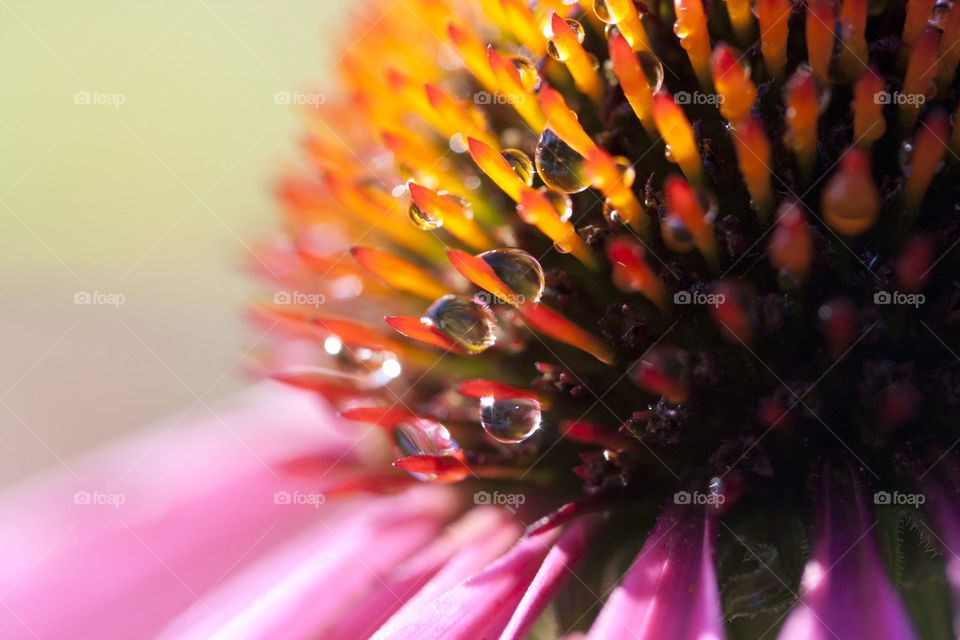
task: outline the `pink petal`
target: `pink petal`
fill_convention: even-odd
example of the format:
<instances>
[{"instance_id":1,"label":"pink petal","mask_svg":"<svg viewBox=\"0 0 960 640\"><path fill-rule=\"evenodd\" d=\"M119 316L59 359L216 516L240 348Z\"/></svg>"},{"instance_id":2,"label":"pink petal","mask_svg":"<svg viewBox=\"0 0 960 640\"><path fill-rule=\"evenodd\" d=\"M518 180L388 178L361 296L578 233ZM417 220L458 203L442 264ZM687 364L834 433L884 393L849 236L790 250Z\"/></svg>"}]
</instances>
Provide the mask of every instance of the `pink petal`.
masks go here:
<instances>
[{"instance_id":1,"label":"pink petal","mask_svg":"<svg viewBox=\"0 0 960 640\"><path fill-rule=\"evenodd\" d=\"M376 498L336 522L323 522L262 559L248 570L235 576L200 602L166 631L169 635L180 639L221 637L239 640L245 638L312 638L347 611L350 604L378 584L404 559L426 545L438 534L456 506L453 493L444 487L424 486L391 498Z\"/></svg>"},{"instance_id":2,"label":"pink petal","mask_svg":"<svg viewBox=\"0 0 960 640\"><path fill-rule=\"evenodd\" d=\"M429 601L420 600L417 606L406 605L373 635L374 640L408 640L414 638L437 640L480 640L496 638L509 622L513 611L521 601L560 532L556 530L544 534L523 538L506 554L493 564Z\"/></svg>"},{"instance_id":3,"label":"pink petal","mask_svg":"<svg viewBox=\"0 0 960 640\"><path fill-rule=\"evenodd\" d=\"M519 537L520 529L516 522L511 522L506 511L491 507L479 507L470 511L432 543L398 567L369 593L365 595L331 627L324 632L327 637L361 640L369 637L406 602L424 589L425 585L433 579L432 586L435 590L439 582L438 573L444 571L446 586L452 586L504 552ZM462 560L464 556L471 558L467 563Z\"/></svg>"},{"instance_id":4,"label":"pink petal","mask_svg":"<svg viewBox=\"0 0 960 640\"><path fill-rule=\"evenodd\" d=\"M779 640L874 640L881 637L887 640L907 640L915 637L910 621L896 591L887 576L873 531L876 521L871 515L864 501L859 475L850 467L825 468L822 475L816 546L803 574L801 599L790 614L779 636Z\"/></svg>"},{"instance_id":5,"label":"pink petal","mask_svg":"<svg viewBox=\"0 0 960 640\"><path fill-rule=\"evenodd\" d=\"M580 519L574 522L550 551L516 609L507 627L500 636L500 640L522 640L526 635L546 608L566 579L572 575L574 569L587 550L591 534L596 524L594 516Z\"/></svg>"},{"instance_id":6,"label":"pink petal","mask_svg":"<svg viewBox=\"0 0 960 640\"><path fill-rule=\"evenodd\" d=\"M351 447L356 438L337 433L334 417L311 395L268 384L248 393L214 415L177 423L176 418L71 464L71 470L55 470L0 494L0 589L5 607L0 607L0 637L62 638L67 637L125 638L150 636L231 572L241 569L314 522L335 517L350 506L276 504L275 491L316 493L316 479L290 479L275 471L282 461L303 450L319 452L332 460L343 459L329 477L356 472L358 462ZM91 504L110 495L112 504Z\"/></svg>"},{"instance_id":7,"label":"pink petal","mask_svg":"<svg viewBox=\"0 0 960 640\"><path fill-rule=\"evenodd\" d=\"M589 640L659 640L665 638L673 640L718 640L724 637L721 611L714 564L715 525L713 516L704 507L671 505L663 513L621 584L614 590L588 634Z\"/></svg>"}]
</instances>

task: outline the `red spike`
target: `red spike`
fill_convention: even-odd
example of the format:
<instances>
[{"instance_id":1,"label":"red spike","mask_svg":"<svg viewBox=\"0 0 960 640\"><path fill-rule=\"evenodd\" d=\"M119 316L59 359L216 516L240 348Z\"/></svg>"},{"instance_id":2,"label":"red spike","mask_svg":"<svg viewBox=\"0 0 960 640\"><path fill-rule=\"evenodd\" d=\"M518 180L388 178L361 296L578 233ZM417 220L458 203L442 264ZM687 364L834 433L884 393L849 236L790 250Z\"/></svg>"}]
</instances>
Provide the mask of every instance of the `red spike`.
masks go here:
<instances>
[{"instance_id":1,"label":"red spike","mask_svg":"<svg viewBox=\"0 0 960 640\"><path fill-rule=\"evenodd\" d=\"M415 414L402 407L391 406L393 407L357 407L345 410L340 414L342 418L355 422L374 424L375 425L387 429L391 429L398 424L405 421L419 418Z\"/></svg>"},{"instance_id":2,"label":"red spike","mask_svg":"<svg viewBox=\"0 0 960 640\"><path fill-rule=\"evenodd\" d=\"M393 466L412 473L424 474L436 477L436 481L447 483L458 482L470 476L470 471L460 456L411 455L394 461Z\"/></svg>"},{"instance_id":3,"label":"red spike","mask_svg":"<svg viewBox=\"0 0 960 640\"><path fill-rule=\"evenodd\" d=\"M564 437L582 443L601 446L606 449L617 451L631 450L636 448L636 441L630 438L588 421L580 420L568 420L561 423L560 430Z\"/></svg>"},{"instance_id":4,"label":"red spike","mask_svg":"<svg viewBox=\"0 0 960 640\"><path fill-rule=\"evenodd\" d=\"M492 396L496 398L519 399L540 399L540 396L536 392L520 387L486 379L474 379L462 382L457 387L457 392L466 397L473 398L481 398L487 396Z\"/></svg>"}]
</instances>

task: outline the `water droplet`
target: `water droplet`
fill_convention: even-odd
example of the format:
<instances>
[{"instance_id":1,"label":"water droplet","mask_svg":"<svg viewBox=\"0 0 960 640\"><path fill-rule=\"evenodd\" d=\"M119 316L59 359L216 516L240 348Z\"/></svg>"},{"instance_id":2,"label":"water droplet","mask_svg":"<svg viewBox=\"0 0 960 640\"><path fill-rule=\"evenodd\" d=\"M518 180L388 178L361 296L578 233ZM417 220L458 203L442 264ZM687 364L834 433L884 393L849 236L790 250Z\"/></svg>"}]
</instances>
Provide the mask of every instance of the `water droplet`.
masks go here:
<instances>
[{"instance_id":1,"label":"water droplet","mask_svg":"<svg viewBox=\"0 0 960 640\"><path fill-rule=\"evenodd\" d=\"M493 346L496 340L496 322L493 313L486 307L473 300L448 294L435 301L425 313L424 320L441 331L445 335L472 354L477 354Z\"/></svg>"},{"instance_id":2,"label":"water droplet","mask_svg":"<svg viewBox=\"0 0 960 640\"><path fill-rule=\"evenodd\" d=\"M520 77L521 83L528 92L534 92L539 90L542 80L538 71L534 63L528 57L516 55L510 58L518 72Z\"/></svg>"},{"instance_id":3,"label":"water droplet","mask_svg":"<svg viewBox=\"0 0 960 640\"><path fill-rule=\"evenodd\" d=\"M417 455L450 456L456 455L460 450L458 443L453 438L445 426L438 422L429 419L418 418L399 423L393 430L393 437L399 456L403 457ZM411 473L413 477L422 481L432 481L437 479L437 474Z\"/></svg>"},{"instance_id":4,"label":"water droplet","mask_svg":"<svg viewBox=\"0 0 960 640\"><path fill-rule=\"evenodd\" d=\"M634 184L636 176L635 170L633 165L628 158L621 156L615 156L614 161L616 166L621 175L621 182L628 188Z\"/></svg>"},{"instance_id":5,"label":"water droplet","mask_svg":"<svg viewBox=\"0 0 960 640\"><path fill-rule=\"evenodd\" d=\"M537 143L535 155L536 169L544 183L558 190L568 193L577 193L586 189L590 185L583 175L584 157L567 144L555 133L547 127L542 133Z\"/></svg>"},{"instance_id":6,"label":"water droplet","mask_svg":"<svg viewBox=\"0 0 960 640\"><path fill-rule=\"evenodd\" d=\"M468 219L472 219L473 215L471 203L465 198L463 196L445 191L439 191L437 195L455 204L460 209L462 214Z\"/></svg>"},{"instance_id":7,"label":"water droplet","mask_svg":"<svg viewBox=\"0 0 960 640\"><path fill-rule=\"evenodd\" d=\"M930 27L937 29L942 31L953 5L952 0L938 0L933 7L928 23Z\"/></svg>"},{"instance_id":8,"label":"water droplet","mask_svg":"<svg viewBox=\"0 0 960 640\"><path fill-rule=\"evenodd\" d=\"M899 150L898 156L899 164L904 176L908 176L914 150L913 139L908 139L903 142Z\"/></svg>"},{"instance_id":9,"label":"water droplet","mask_svg":"<svg viewBox=\"0 0 960 640\"><path fill-rule=\"evenodd\" d=\"M609 198L605 198L603 204L603 216L610 222L616 224L622 224L623 221L618 212Z\"/></svg>"},{"instance_id":10,"label":"water droplet","mask_svg":"<svg viewBox=\"0 0 960 640\"><path fill-rule=\"evenodd\" d=\"M673 154L671 146L669 144L665 144L664 156L669 162L676 163L676 160Z\"/></svg>"},{"instance_id":11,"label":"water droplet","mask_svg":"<svg viewBox=\"0 0 960 640\"><path fill-rule=\"evenodd\" d=\"M611 14L605 0L594 0L594 12L601 21L608 24L612 24L616 22L616 20Z\"/></svg>"},{"instance_id":12,"label":"water droplet","mask_svg":"<svg viewBox=\"0 0 960 640\"><path fill-rule=\"evenodd\" d=\"M526 153L518 149L512 148L502 150L501 154L505 160L509 163L514 172L528 187L532 185L534 172L534 163Z\"/></svg>"},{"instance_id":13,"label":"water droplet","mask_svg":"<svg viewBox=\"0 0 960 640\"><path fill-rule=\"evenodd\" d=\"M480 400L480 422L486 433L499 442L507 444L515 444L526 440L539 430L542 416L539 400L528 398L504 399L498 399L491 396L486 396Z\"/></svg>"},{"instance_id":14,"label":"water droplet","mask_svg":"<svg viewBox=\"0 0 960 640\"><path fill-rule=\"evenodd\" d=\"M479 255L491 268L497 276L501 280L522 299L516 302L521 303L535 303L540 301L545 287L545 277L542 267L534 257L525 251L518 249L507 248L490 250Z\"/></svg>"},{"instance_id":15,"label":"water droplet","mask_svg":"<svg viewBox=\"0 0 960 640\"><path fill-rule=\"evenodd\" d=\"M573 209L572 200L568 194L550 189L544 188L541 191L553 206L557 213L561 222L567 222L571 218Z\"/></svg>"},{"instance_id":16,"label":"water droplet","mask_svg":"<svg viewBox=\"0 0 960 640\"><path fill-rule=\"evenodd\" d=\"M426 231L431 231L440 228L443 224L443 220L438 216L433 215L423 210L411 201L409 209L409 214L410 218L419 229Z\"/></svg>"},{"instance_id":17,"label":"water droplet","mask_svg":"<svg viewBox=\"0 0 960 640\"><path fill-rule=\"evenodd\" d=\"M689 253L694 247L692 235L679 218L671 214L664 217L661 221L661 235L668 248L677 253Z\"/></svg>"},{"instance_id":18,"label":"water droplet","mask_svg":"<svg viewBox=\"0 0 960 640\"><path fill-rule=\"evenodd\" d=\"M562 56L556 45L554 40L551 39L547 41L547 45L546 47L548 55L554 59L558 61L563 62L566 58Z\"/></svg>"},{"instance_id":19,"label":"water droplet","mask_svg":"<svg viewBox=\"0 0 960 640\"><path fill-rule=\"evenodd\" d=\"M653 54L645 51L642 51L636 54L638 63L639 63L652 93L656 94L661 89L664 79L664 69L661 60Z\"/></svg>"}]
</instances>

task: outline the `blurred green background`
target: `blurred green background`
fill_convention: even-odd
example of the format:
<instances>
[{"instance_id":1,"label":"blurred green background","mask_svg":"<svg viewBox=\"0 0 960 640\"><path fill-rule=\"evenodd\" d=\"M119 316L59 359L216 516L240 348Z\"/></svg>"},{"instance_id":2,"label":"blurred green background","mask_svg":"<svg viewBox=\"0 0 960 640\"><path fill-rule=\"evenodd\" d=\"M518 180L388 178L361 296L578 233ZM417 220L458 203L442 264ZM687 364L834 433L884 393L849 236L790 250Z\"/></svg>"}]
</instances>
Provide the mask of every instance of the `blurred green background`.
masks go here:
<instances>
[{"instance_id":1,"label":"blurred green background","mask_svg":"<svg viewBox=\"0 0 960 640\"><path fill-rule=\"evenodd\" d=\"M335 36L345 17L341 0L288 0L282 2L223 0L172 0L161 2L0 0L0 54L3 88L0 175L0 484L10 482L147 422L174 423L187 409L196 416L244 384L243 358L260 337L240 316L253 284L239 269L251 245L274 225L271 179L296 161L296 121L290 106L275 103L275 93L310 89L333 80ZM96 304L76 304L74 298L86 292Z\"/></svg>"}]
</instances>

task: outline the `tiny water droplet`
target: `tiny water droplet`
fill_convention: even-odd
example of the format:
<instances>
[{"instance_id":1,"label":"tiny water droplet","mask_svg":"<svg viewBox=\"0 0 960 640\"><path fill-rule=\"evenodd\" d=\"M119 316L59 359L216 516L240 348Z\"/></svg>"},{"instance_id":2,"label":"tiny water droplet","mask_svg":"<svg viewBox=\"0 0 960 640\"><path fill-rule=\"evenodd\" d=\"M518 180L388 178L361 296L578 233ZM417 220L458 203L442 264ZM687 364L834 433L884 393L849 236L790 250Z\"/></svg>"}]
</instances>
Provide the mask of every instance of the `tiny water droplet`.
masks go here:
<instances>
[{"instance_id":1,"label":"tiny water droplet","mask_svg":"<svg viewBox=\"0 0 960 640\"><path fill-rule=\"evenodd\" d=\"M614 224L622 224L623 221L618 212L609 198L605 198L603 204L603 215L608 221Z\"/></svg>"},{"instance_id":2,"label":"tiny water droplet","mask_svg":"<svg viewBox=\"0 0 960 640\"><path fill-rule=\"evenodd\" d=\"M481 425L488 435L499 442L507 444L514 444L522 442L530 437L540 429L542 415L539 400L528 398L504 399L498 399L491 396L486 396L480 400L480 419Z\"/></svg>"},{"instance_id":3,"label":"tiny water droplet","mask_svg":"<svg viewBox=\"0 0 960 640\"><path fill-rule=\"evenodd\" d=\"M502 157L509 163L514 172L528 187L532 185L534 172L534 163L526 153L518 149L512 148L508 148L501 152Z\"/></svg>"},{"instance_id":4,"label":"tiny water droplet","mask_svg":"<svg viewBox=\"0 0 960 640\"><path fill-rule=\"evenodd\" d=\"M443 424L432 420L420 418L416 418L398 424L393 430L393 437L399 456L403 457L417 455L450 456L456 455L460 451L460 447ZM437 479L437 474L429 474L410 472L413 477L422 481L432 481Z\"/></svg>"},{"instance_id":5,"label":"tiny water droplet","mask_svg":"<svg viewBox=\"0 0 960 640\"><path fill-rule=\"evenodd\" d=\"M913 140L909 139L904 141L900 147L898 154L898 158L899 164L904 176L908 176L910 167L912 161L914 149Z\"/></svg>"},{"instance_id":6,"label":"tiny water droplet","mask_svg":"<svg viewBox=\"0 0 960 640\"><path fill-rule=\"evenodd\" d=\"M605 1L606 0L595 0L593 8L596 15L602 22L609 24L615 23L616 21L612 15Z\"/></svg>"},{"instance_id":7,"label":"tiny water droplet","mask_svg":"<svg viewBox=\"0 0 960 640\"><path fill-rule=\"evenodd\" d=\"M953 6L953 2L950 0L938 0L935 4L931 12L931 15L928 22L929 26L942 31L945 25L948 16Z\"/></svg>"},{"instance_id":8,"label":"tiny water droplet","mask_svg":"<svg viewBox=\"0 0 960 640\"><path fill-rule=\"evenodd\" d=\"M548 128L543 131L536 146L535 161L537 171L544 183L558 190L568 193L577 193L586 189L590 185L583 175L583 166L586 159L566 143L555 133Z\"/></svg>"},{"instance_id":9,"label":"tiny water droplet","mask_svg":"<svg viewBox=\"0 0 960 640\"><path fill-rule=\"evenodd\" d=\"M646 51L642 51L637 54L637 59L645 76L652 93L656 94L661 89L664 79L664 69L661 60L655 55Z\"/></svg>"},{"instance_id":10,"label":"tiny water droplet","mask_svg":"<svg viewBox=\"0 0 960 640\"><path fill-rule=\"evenodd\" d=\"M568 194L551 189L543 188L541 191L553 206L557 213L561 222L567 222L572 216L573 207L572 200Z\"/></svg>"},{"instance_id":11,"label":"tiny water droplet","mask_svg":"<svg viewBox=\"0 0 960 640\"><path fill-rule=\"evenodd\" d=\"M558 61L563 62L565 58L558 49L554 40L552 39L547 41L547 45L546 47L548 55L552 58Z\"/></svg>"},{"instance_id":12,"label":"tiny water droplet","mask_svg":"<svg viewBox=\"0 0 960 640\"><path fill-rule=\"evenodd\" d=\"M525 251L511 248L489 250L479 255L491 268L497 276L501 280L514 292L523 298L518 303L535 303L540 301L545 287L545 277L542 267L534 257Z\"/></svg>"},{"instance_id":13,"label":"tiny water droplet","mask_svg":"<svg viewBox=\"0 0 960 640\"><path fill-rule=\"evenodd\" d=\"M517 55L510 58L518 72L520 77L521 83L528 92L534 92L539 90L542 80L535 64L528 58L524 56Z\"/></svg>"},{"instance_id":14,"label":"tiny water droplet","mask_svg":"<svg viewBox=\"0 0 960 640\"><path fill-rule=\"evenodd\" d=\"M411 201L409 209L409 215L414 224L420 229L426 231L431 231L442 227L443 223L441 218L424 211Z\"/></svg>"},{"instance_id":15,"label":"tiny water droplet","mask_svg":"<svg viewBox=\"0 0 960 640\"><path fill-rule=\"evenodd\" d=\"M621 176L621 182L628 188L632 186L635 182L636 174L633 164L629 159L623 156L616 156L614 159L615 164Z\"/></svg>"},{"instance_id":16,"label":"tiny water droplet","mask_svg":"<svg viewBox=\"0 0 960 640\"><path fill-rule=\"evenodd\" d=\"M492 312L486 307L473 300L448 294L435 301L425 313L424 320L441 331L445 335L472 354L477 354L493 346L496 340L496 321Z\"/></svg>"}]
</instances>

